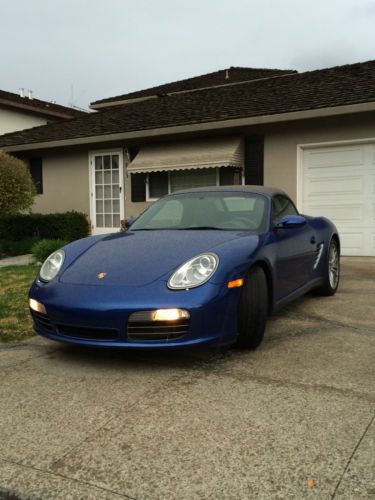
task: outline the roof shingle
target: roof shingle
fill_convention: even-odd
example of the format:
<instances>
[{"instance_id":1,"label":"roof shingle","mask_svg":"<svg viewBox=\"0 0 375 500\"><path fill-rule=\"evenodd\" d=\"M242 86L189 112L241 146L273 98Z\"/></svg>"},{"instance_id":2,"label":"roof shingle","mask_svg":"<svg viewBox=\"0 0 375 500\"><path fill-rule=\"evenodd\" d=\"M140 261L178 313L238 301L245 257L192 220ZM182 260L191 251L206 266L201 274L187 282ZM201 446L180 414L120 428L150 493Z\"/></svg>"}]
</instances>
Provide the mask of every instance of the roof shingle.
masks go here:
<instances>
[{"instance_id":1,"label":"roof shingle","mask_svg":"<svg viewBox=\"0 0 375 500\"><path fill-rule=\"evenodd\" d=\"M8 91L0 90L0 105L11 107L15 107L27 109L31 112L38 114L50 116L54 116L57 118L71 118L81 116L87 114L85 111L81 111L70 107L60 105L55 103L49 102L34 98L22 97L19 95Z\"/></svg>"},{"instance_id":2,"label":"roof shingle","mask_svg":"<svg viewBox=\"0 0 375 500\"><path fill-rule=\"evenodd\" d=\"M296 73L296 70L267 69L257 68L230 67L230 68L182 80L160 85L150 88L100 100L91 103L92 106L113 103L117 101L121 101L145 97L156 96L162 94L173 93L210 87L260 79L285 74Z\"/></svg>"},{"instance_id":3,"label":"roof shingle","mask_svg":"<svg viewBox=\"0 0 375 500\"><path fill-rule=\"evenodd\" d=\"M179 93L153 99L135 102L107 109L101 112L93 113L74 119L0 136L0 146L8 146L95 136L190 124L275 114L362 103L375 101L375 61L360 63L242 83L230 86L216 87L184 93Z\"/></svg>"}]
</instances>

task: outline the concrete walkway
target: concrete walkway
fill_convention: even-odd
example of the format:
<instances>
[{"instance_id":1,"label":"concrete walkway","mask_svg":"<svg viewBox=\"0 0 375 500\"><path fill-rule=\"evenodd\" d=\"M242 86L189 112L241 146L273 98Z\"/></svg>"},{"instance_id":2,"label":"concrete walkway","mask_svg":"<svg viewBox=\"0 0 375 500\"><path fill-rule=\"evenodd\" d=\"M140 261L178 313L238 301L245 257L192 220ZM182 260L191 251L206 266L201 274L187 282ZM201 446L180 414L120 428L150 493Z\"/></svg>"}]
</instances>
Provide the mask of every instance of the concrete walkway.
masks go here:
<instances>
[{"instance_id":1,"label":"concrete walkway","mask_svg":"<svg viewBox=\"0 0 375 500\"><path fill-rule=\"evenodd\" d=\"M375 498L375 259L343 259L343 275L338 294L333 297L323 298L311 295L302 298L269 321L265 341L256 352L221 350L154 353L132 353L72 348L36 337L18 344L0 344L0 498L43 500L113 500L120 499L181 500L336 499L355 500Z\"/></svg>"},{"instance_id":2,"label":"concrete walkway","mask_svg":"<svg viewBox=\"0 0 375 500\"><path fill-rule=\"evenodd\" d=\"M25 254L27 255L23 255L5 258L4 259L0 259L0 267L15 266L29 265L34 263L35 260L32 254Z\"/></svg>"}]
</instances>

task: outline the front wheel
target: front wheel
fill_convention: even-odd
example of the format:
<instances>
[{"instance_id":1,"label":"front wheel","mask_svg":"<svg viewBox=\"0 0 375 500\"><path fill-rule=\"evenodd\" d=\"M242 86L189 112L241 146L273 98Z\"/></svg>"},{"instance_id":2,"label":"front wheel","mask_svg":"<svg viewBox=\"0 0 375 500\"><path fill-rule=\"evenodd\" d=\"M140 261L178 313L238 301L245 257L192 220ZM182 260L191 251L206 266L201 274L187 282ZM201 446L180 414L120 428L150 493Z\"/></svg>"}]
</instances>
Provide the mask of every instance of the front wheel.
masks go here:
<instances>
[{"instance_id":1,"label":"front wheel","mask_svg":"<svg viewBox=\"0 0 375 500\"><path fill-rule=\"evenodd\" d=\"M235 345L240 348L247 349L255 349L261 344L264 334L266 324L268 308L268 290L266 277L264 271L259 267L253 267L246 276L245 283L242 289L239 301L238 316L238 337Z\"/></svg>"},{"instance_id":2,"label":"front wheel","mask_svg":"<svg viewBox=\"0 0 375 500\"><path fill-rule=\"evenodd\" d=\"M340 260L339 247L337 241L334 239L332 239L327 253L327 257L325 265L324 275L325 281L323 285L316 290L320 295L327 296L331 296L335 294L337 290L339 284L340 274Z\"/></svg>"}]
</instances>

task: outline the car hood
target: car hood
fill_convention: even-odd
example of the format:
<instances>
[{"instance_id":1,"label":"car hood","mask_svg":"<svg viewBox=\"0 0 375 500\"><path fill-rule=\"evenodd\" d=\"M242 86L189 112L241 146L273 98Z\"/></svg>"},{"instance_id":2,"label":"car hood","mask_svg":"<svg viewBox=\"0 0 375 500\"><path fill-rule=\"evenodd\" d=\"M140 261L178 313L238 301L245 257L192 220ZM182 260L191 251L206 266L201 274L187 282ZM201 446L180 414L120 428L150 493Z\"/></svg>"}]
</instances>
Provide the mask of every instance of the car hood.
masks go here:
<instances>
[{"instance_id":1,"label":"car hood","mask_svg":"<svg viewBox=\"0 0 375 500\"><path fill-rule=\"evenodd\" d=\"M233 231L201 230L161 230L159 231L129 231L125 233L117 233L103 238L90 246L69 265L60 278L62 283L103 286L110 285L141 286L160 279L168 280L172 272L189 259L201 253L211 251L224 256L227 262L232 249L236 253L240 247L246 250L246 256L253 252L259 241L259 236L253 233ZM103 279L98 278L99 273L106 273ZM69 245L65 249L69 257Z\"/></svg>"}]
</instances>

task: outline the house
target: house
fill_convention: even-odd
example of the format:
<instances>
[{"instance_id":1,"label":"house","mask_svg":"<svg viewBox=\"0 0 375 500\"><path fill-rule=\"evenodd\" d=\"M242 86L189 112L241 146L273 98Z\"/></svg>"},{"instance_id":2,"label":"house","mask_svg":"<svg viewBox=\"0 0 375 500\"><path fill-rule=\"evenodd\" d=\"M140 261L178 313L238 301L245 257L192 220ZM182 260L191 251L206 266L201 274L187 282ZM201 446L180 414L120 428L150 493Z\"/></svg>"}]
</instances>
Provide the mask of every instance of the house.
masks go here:
<instances>
[{"instance_id":1,"label":"house","mask_svg":"<svg viewBox=\"0 0 375 500\"><path fill-rule=\"evenodd\" d=\"M22 89L20 94L0 90L0 134L2 134L30 128L36 126L84 115L85 112L72 108L59 105L55 103L49 102L34 98L30 90L26 95Z\"/></svg>"},{"instance_id":2,"label":"house","mask_svg":"<svg viewBox=\"0 0 375 500\"><path fill-rule=\"evenodd\" d=\"M33 210L43 212L74 210L85 211L90 216L93 234L114 231L119 227L121 219L138 215L154 200L166 193L192 186L223 184L264 184L281 188L288 192L302 213L327 216L337 224L342 240L342 254L375 256L375 60L302 73L291 70L232 68L185 80L94 102L91 107L97 112L71 119L1 136L0 147L31 162L37 161L42 167L42 184Z\"/></svg>"}]
</instances>

